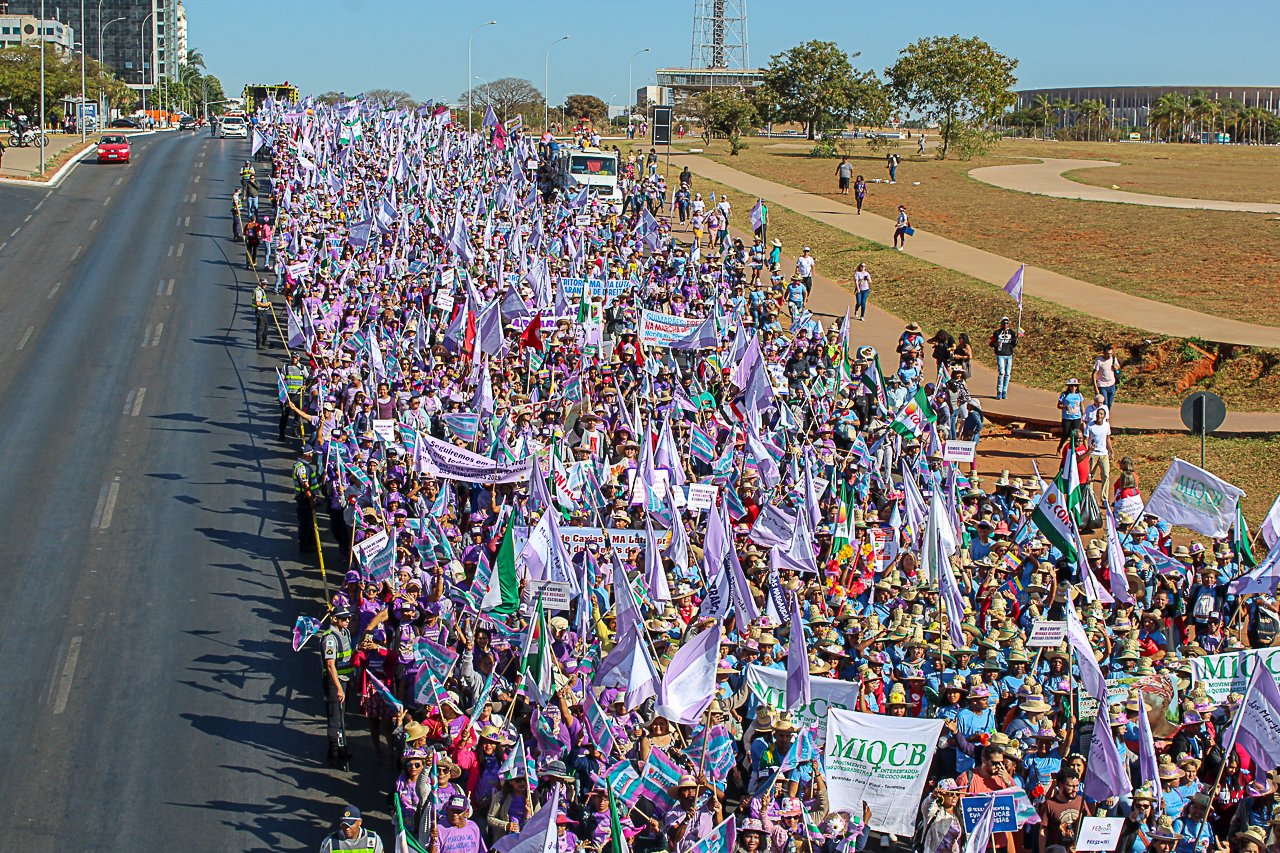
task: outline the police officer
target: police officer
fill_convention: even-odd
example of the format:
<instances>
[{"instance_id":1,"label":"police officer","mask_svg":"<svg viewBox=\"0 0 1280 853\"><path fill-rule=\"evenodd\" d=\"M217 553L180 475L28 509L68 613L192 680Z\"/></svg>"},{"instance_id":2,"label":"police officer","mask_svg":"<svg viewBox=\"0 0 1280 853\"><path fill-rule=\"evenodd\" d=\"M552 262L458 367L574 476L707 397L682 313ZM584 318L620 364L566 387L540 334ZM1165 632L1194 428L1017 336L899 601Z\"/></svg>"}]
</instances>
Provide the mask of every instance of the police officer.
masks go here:
<instances>
[{"instance_id":1,"label":"police officer","mask_svg":"<svg viewBox=\"0 0 1280 853\"><path fill-rule=\"evenodd\" d=\"M253 297L256 316L256 349L262 350L270 347L269 334L269 325L272 307L270 299L264 286L260 282L254 287Z\"/></svg>"},{"instance_id":2,"label":"police officer","mask_svg":"<svg viewBox=\"0 0 1280 853\"><path fill-rule=\"evenodd\" d=\"M326 837L320 847L320 853L332 853L332 851L364 851L364 853L383 853L383 844L378 836L362 827L362 819L360 810L353 806L348 806L344 810L339 822L338 829Z\"/></svg>"},{"instance_id":3,"label":"police officer","mask_svg":"<svg viewBox=\"0 0 1280 853\"><path fill-rule=\"evenodd\" d=\"M284 370L284 379L286 392L291 400L296 400L301 407L302 395L308 380L308 373L306 367L302 365L300 355L295 352L291 354L290 362ZM279 425L279 440L283 442L286 438L286 434L292 411L287 405L282 404Z\"/></svg>"},{"instance_id":4,"label":"police officer","mask_svg":"<svg viewBox=\"0 0 1280 853\"><path fill-rule=\"evenodd\" d=\"M354 670L353 661L354 648L349 628L352 613L348 606L341 605L331 616L332 625L322 636L323 640L321 647L324 667L322 676L327 715L328 761L337 769L350 770L350 753L347 746L345 727L345 705L350 678Z\"/></svg>"},{"instance_id":5,"label":"police officer","mask_svg":"<svg viewBox=\"0 0 1280 853\"><path fill-rule=\"evenodd\" d=\"M317 548L317 535L315 525L314 507L316 501L320 496L321 483L319 470L314 460L314 450L310 445L303 447L299 459L294 463L293 476L299 540L299 548L302 553L314 553Z\"/></svg>"}]
</instances>

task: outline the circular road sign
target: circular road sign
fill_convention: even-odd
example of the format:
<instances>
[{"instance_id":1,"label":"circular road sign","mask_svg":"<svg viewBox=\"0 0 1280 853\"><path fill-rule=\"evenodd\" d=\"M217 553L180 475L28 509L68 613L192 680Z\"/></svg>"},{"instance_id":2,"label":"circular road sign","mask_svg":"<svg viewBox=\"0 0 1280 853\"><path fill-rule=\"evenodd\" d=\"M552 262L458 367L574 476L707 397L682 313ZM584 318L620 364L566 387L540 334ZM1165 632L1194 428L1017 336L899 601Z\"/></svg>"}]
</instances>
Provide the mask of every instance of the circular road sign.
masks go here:
<instances>
[{"instance_id":1,"label":"circular road sign","mask_svg":"<svg viewBox=\"0 0 1280 853\"><path fill-rule=\"evenodd\" d=\"M1194 434L1213 433L1224 421L1226 414L1225 402L1216 394L1200 391L1189 395L1181 405L1181 419L1185 426Z\"/></svg>"}]
</instances>

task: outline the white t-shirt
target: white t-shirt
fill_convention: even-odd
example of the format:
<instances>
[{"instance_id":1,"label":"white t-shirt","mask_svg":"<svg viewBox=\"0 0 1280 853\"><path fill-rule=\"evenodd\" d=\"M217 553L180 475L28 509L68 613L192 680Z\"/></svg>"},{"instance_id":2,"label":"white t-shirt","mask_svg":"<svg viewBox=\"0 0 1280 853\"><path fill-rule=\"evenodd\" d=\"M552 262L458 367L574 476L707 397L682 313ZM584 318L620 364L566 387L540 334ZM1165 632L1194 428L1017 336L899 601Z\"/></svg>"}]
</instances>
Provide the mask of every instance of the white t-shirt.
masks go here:
<instances>
[{"instance_id":1,"label":"white t-shirt","mask_svg":"<svg viewBox=\"0 0 1280 853\"><path fill-rule=\"evenodd\" d=\"M801 255L796 261L796 267L798 274L802 277L812 276L815 263L815 259L810 256Z\"/></svg>"},{"instance_id":2,"label":"white t-shirt","mask_svg":"<svg viewBox=\"0 0 1280 853\"><path fill-rule=\"evenodd\" d=\"M855 283L858 291L865 291L870 289L871 281L871 277L869 271L855 271Z\"/></svg>"},{"instance_id":3,"label":"white t-shirt","mask_svg":"<svg viewBox=\"0 0 1280 853\"><path fill-rule=\"evenodd\" d=\"M1104 420L1103 424L1091 423L1086 427L1086 435L1091 455L1108 455L1107 440L1111 433L1111 428L1109 423Z\"/></svg>"},{"instance_id":4,"label":"white t-shirt","mask_svg":"<svg viewBox=\"0 0 1280 853\"><path fill-rule=\"evenodd\" d=\"M1093 372L1095 381L1098 387L1109 387L1116 384L1116 377L1115 370L1117 362L1113 355L1113 358L1099 357L1095 359Z\"/></svg>"}]
</instances>

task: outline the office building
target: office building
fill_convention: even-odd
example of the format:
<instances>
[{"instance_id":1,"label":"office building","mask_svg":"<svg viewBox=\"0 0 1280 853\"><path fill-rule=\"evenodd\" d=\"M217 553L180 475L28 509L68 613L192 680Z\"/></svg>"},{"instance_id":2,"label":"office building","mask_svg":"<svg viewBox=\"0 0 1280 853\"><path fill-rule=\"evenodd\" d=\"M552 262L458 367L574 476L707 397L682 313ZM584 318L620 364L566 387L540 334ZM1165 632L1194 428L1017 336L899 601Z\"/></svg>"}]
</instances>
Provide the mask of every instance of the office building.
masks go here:
<instances>
[{"instance_id":1,"label":"office building","mask_svg":"<svg viewBox=\"0 0 1280 853\"><path fill-rule=\"evenodd\" d=\"M26 44L37 46L41 38L46 42L46 48L51 47L60 52L70 52L77 39L73 28L53 19L40 20L38 16L6 13L0 7L0 48Z\"/></svg>"}]
</instances>

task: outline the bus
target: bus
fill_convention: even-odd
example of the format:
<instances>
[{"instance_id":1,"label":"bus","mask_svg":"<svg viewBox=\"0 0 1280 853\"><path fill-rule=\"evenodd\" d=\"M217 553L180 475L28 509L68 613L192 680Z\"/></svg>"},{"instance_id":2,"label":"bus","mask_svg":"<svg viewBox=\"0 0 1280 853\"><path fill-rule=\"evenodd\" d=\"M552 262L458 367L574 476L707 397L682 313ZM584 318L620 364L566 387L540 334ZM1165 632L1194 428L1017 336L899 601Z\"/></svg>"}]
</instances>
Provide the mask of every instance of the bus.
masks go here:
<instances>
[{"instance_id":1,"label":"bus","mask_svg":"<svg viewBox=\"0 0 1280 853\"><path fill-rule=\"evenodd\" d=\"M281 84L246 84L243 91L244 105L245 112L251 115L255 113L258 107L269 96L278 103L283 102L291 104L297 103L299 99L299 89L286 81Z\"/></svg>"},{"instance_id":2,"label":"bus","mask_svg":"<svg viewBox=\"0 0 1280 853\"><path fill-rule=\"evenodd\" d=\"M619 161L616 153L595 148L566 148L560 150L556 166L557 186L567 193L576 195L584 186L590 187L602 201L621 202L622 196L618 181Z\"/></svg>"}]
</instances>

